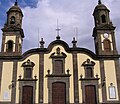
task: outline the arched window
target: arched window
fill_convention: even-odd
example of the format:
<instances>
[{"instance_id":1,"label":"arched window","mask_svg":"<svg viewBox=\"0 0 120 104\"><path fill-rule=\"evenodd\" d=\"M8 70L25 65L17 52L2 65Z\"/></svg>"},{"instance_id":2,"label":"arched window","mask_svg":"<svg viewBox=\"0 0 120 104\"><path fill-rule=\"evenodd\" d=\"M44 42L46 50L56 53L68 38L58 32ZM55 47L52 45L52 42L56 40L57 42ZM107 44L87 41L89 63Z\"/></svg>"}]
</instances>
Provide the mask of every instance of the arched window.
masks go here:
<instances>
[{"instance_id":1,"label":"arched window","mask_svg":"<svg viewBox=\"0 0 120 104\"><path fill-rule=\"evenodd\" d=\"M107 39L106 39L103 41L104 49L105 52L110 52L111 50L110 41Z\"/></svg>"},{"instance_id":2,"label":"arched window","mask_svg":"<svg viewBox=\"0 0 120 104\"><path fill-rule=\"evenodd\" d=\"M13 41L11 40L10 39L7 43L7 52L12 52L13 50Z\"/></svg>"},{"instance_id":3,"label":"arched window","mask_svg":"<svg viewBox=\"0 0 120 104\"><path fill-rule=\"evenodd\" d=\"M16 17L12 16L10 22L10 24L15 24L15 18Z\"/></svg>"},{"instance_id":4,"label":"arched window","mask_svg":"<svg viewBox=\"0 0 120 104\"><path fill-rule=\"evenodd\" d=\"M102 23L106 23L106 16L104 15L101 16Z\"/></svg>"}]
</instances>

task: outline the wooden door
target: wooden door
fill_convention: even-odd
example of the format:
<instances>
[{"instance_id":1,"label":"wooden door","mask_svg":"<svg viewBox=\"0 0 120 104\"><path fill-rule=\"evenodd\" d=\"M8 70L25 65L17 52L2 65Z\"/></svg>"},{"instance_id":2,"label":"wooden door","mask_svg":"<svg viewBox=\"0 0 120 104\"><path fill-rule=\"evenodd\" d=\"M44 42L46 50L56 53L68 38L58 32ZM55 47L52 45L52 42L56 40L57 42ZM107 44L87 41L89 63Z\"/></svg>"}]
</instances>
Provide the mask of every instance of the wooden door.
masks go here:
<instances>
[{"instance_id":1,"label":"wooden door","mask_svg":"<svg viewBox=\"0 0 120 104\"><path fill-rule=\"evenodd\" d=\"M95 86L91 85L89 86L85 86L85 104L97 104L96 94L96 90Z\"/></svg>"},{"instance_id":2,"label":"wooden door","mask_svg":"<svg viewBox=\"0 0 120 104\"><path fill-rule=\"evenodd\" d=\"M22 98L22 104L33 104L33 87L31 86L25 86L23 87Z\"/></svg>"},{"instance_id":3,"label":"wooden door","mask_svg":"<svg viewBox=\"0 0 120 104\"><path fill-rule=\"evenodd\" d=\"M58 83L53 83L52 86L52 104L66 104L66 84L64 83L56 82Z\"/></svg>"}]
</instances>

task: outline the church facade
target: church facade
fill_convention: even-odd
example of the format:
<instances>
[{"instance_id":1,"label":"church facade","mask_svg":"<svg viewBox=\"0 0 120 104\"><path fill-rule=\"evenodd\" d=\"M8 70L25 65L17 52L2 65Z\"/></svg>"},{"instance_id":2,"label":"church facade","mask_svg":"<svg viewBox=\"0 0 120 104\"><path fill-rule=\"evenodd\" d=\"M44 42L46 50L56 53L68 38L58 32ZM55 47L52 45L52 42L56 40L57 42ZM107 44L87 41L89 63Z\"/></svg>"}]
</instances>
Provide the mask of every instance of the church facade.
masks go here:
<instances>
[{"instance_id":1,"label":"church facade","mask_svg":"<svg viewBox=\"0 0 120 104\"><path fill-rule=\"evenodd\" d=\"M109 9L99 0L98 4L95 8L93 14L95 25L92 36L93 36L95 45L95 53L89 50L84 48L80 48L77 45L77 41L73 37L72 46L71 48L65 41L61 40L59 35L55 38L57 39L53 41L47 46L49 47L44 47L44 41L42 37L39 48L29 50L22 54L22 46L24 34L22 27L22 22L23 14L17 2L7 11L7 20L2 30L3 31L2 36L2 43L0 55L0 104L120 104L120 75L119 58L120 56L117 51L116 47L115 32L115 28L112 23L110 19L109 13L110 13Z\"/></svg>"}]
</instances>

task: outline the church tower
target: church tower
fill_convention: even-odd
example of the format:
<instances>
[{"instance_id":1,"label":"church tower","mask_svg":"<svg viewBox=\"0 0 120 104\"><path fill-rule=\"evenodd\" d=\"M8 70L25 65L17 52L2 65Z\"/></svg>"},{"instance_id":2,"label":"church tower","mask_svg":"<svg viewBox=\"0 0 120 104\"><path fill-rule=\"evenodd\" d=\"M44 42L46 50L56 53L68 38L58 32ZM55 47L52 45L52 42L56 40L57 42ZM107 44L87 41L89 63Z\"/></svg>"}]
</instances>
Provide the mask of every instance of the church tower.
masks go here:
<instances>
[{"instance_id":1,"label":"church tower","mask_svg":"<svg viewBox=\"0 0 120 104\"><path fill-rule=\"evenodd\" d=\"M117 53L116 47L115 36L114 32L115 28L110 20L109 12L110 12L108 8L103 4L102 4L101 0L99 0L98 3L98 4L95 8L93 13L95 24L95 26L93 30L93 34L95 45L96 54L99 55L116 55Z\"/></svg>"},{"instance_id":2,"label":"church tower","mask_svg":"<svg viewBox=\"0 0 120 104\"><path fill-rule=\"evenodd\" d=\"M16 0L15 4L7 11L7 20L3 28L2 29L3 33L2 38L2 46L1 51L2 55L9 56L16 56L21 55L22 51L22 43L24 36L23 30L22 27L22 22L23 14L20 8L19 8L17 0Z\"/></svg>"}]
</instances>

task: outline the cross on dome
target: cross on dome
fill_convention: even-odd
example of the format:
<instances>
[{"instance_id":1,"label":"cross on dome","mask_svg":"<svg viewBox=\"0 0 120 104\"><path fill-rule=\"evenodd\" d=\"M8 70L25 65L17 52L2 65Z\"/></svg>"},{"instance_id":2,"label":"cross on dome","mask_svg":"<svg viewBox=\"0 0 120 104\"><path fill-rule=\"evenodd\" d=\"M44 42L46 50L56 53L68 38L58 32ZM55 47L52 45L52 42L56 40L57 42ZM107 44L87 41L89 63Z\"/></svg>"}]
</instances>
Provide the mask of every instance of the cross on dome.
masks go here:
<instances>
[{"instance_id":1,"label":"cross on dome","mask_svg":"<svg viewBox=\"0 0 120 104\"><path fill-rule=\"evenodd\" d=\"M61 29L59 27L58 18L57 21L57 29L56 27L57 35L57 39L61 37L58 35L60 35L60 31Z\"/></svg>"}]
</instances>

